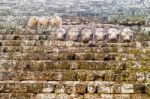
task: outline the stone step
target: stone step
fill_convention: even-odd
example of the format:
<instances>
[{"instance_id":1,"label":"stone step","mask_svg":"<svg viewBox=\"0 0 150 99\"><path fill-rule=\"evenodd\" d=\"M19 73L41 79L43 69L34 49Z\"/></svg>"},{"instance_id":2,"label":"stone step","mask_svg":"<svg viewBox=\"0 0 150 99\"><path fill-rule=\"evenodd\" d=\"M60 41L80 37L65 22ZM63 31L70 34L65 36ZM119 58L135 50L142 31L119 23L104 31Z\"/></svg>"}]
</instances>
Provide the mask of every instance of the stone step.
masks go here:
<instances>
[{"instance_id":1,"label":"stone step","mask_svg":"<svg viewBox=\"0 0 150 99\"><path fill-rule=\"evenodd\" d=\"M135 47L141 48L144 47L149 47L150 43L150 41L135 42L123 43L109 43L105 42L101 41L103 42L97 42L85 43L79 42L67 41L63 41L47 40L0 40L0 46L40 46L55 47L132 47L130 48Z\"/></svg>"},{"instance_id":2,"label":"stone step","mask_svg":"<svg viewBox=\"0 0 150 99\"><path fill-rule=\"evenodd\" d=\"M51 40L0 40L1 46L47 46L47 47L51 46L60 47L58 46L63 47L86 47L88 46L93 47L97 46L104 47L119 47L117 46L124 47L136 47L136 42L129 42L119 43L115 42L117 43L107 42L100 41L98 42L94 42L94 41L89 43L77 42L71 41L67 41ZM148 44L148 41L147 42Z\"/></svg>"},{"instance_id":3,"label":"stone step","mask_svg":"<svg viewBox=\"0 0 150 99\"><path fill-rule=\"evenodd\" d=\"M26 40L30 39L34 39L39 40L43 39L44 40L50 38L48 39L52 39L52 36L56 37L54 38L57 39L56 36L57 35L52 32L50 33L47 33L46 29L45 31L42 32L44 33L36 33L40 31L41 30L37 31L32 31L31 33L27 32L24 31L26 30L19 31L17 31L21 33L17 33L11 29L9 30L4 29L0 29L0 36L3 38L1 39L6 39L10 40L15 38L18 39L28 39ZM144 40L145 41L150 40L149 34L147 33L148 34L144 33L143 34L141 33L139 34L135 34L134 40ZM120 41L123 39L119 38L118 37L118 41ZM33 38L30 37L33 36ZM106 39L109 40L109 39L110 38ZM67 40L67 37L66 38Z\"/></svg>"},{"instance_id":4,"label":"stone step","mask_svg":"<svg viewBox=\"0 0 150 99\"><path fill-rule=\"evenodd\" d=\"M20 98L23 99L149 99L148 95L146 94L92 94L88 93L82 94L69 94L61 93L63 94L51 93L37 93L39 94L33 93L0 93L0 98L3 99L15 99L13 98L17 99L15 98L20 99Z\"/></svg>"},{"instance_id":5,"label":"stone step","mask_svg":"<svg viewBox=\"0 0 150 99\"><path fill-rule=\"evenodd\" d=\"M136 54L120 53L69 53L71 52L65 53L58 53L60 52L54 53L30 53L26 52L28 53L16 52L0 52L0 59L3 60L1 59L14 60L99 60L108 61L112 60L123 61L131 60L129 61L149 61L150 59L150 53L144 54Z\"/></svg>"},{"instance_id":6,"label":"stone step","mask_svg":"<svg viewBox=\"0 0 150 99\"><path fill-rule=\"evenodd\" d=\"M66 34L66 36L61 38L58 38L58 34L55 33L55 34L52 32L46 34L46 33L44 30L43 33L39 33L41 34L40 36L38 32L37 34L38 31L34 31L34 34L30 34L28 33L20 35L15 35L17 34L13 32L15 31L13 31L9 30L11 31L6 31L6 32L10 32L4 35L0 35L0 40L6 40L4 39L11 40L16 40L14 39L21 40L57 40L62 41L60 40L65 41L73 41L88 42L92 40L101 41L102 41L106 40L110 42L131 42L136 39L134 37L132 40L128 40L126 41L125 39L121 38L121 35L120 37L116 37L114 40L110 38L106 38L104 35L101 39L102 40L95 40L99 38L97 37L93 34L91 37L84 41L84 36L80 36L75 40L71 39L71 35L70 37L69 34ZM2 32L5 32L4 30L0 32L1 34L5 34ZM145 40L147 40L145 41L149 40L149 38L148 36L147 39L142 39ZM140 38L139 39L139 40L143 38L142 37Z\"/></svg>"},{"instance_id":7,"label":"stone step","mask_svg":"<svg viewBox=\"0 0 150 99\"><path fill-rule=\"evenodd\" d=\"M121 53L136 54L146 54L150 53L150 49L147 47L142 48L126 47L53 47L41 46L43 47L39 46L0 46L0 52L15 52L28 53L26 52L31 53L59 53L57 52L62 53L69 53L67 52L76 53L105 53L103 54L108 53Z\"/></svg>"},{"instance_id":8,"label":"stone step","mask_svg":"<svg viewBox=\"0 0 150 99\"><path fill-rule=\"evenodd\" d=\"M145 71L150 70L150 62L148 61L117 61L111 60L113 61L94 61L74 60L58 60L54 61L48 60L0 60L0 70L13 70L18 69L34 71L48 70L55 69L75 70L79 69L90 70L126 70L138 70Z\"/></svg>"},{"instance_id":9,"label":"stone step","mask_svg":"<svg viewBox=\"0 0 150 99\"><path fill-rule=\"evenodd\" d=\"M54 81L47 81L43 82L35 81L23 81L19 82L15 81L1 81L0 84L0 93L13 93L11 92L18 93L53 93L60 94L64 93L69 94L84 94L89 93L94 94L92 93L107 94L146 94L147 88L148 86L149 88L149 84L143 83L119 83L115 82L99 81L87 81L83 82L77 81L60 81L62 82Z\"/></svg>"},{"instance_id":10,"label":"stone step","mask_svg":"<svg viewBox=\"0 0 150 99\"><path fill-rule=\"evenodd\" d=\"M33 30L27 28L23 28L23 26L18 26L18 28L15 27L17 27L15 23L14 22L10 23L12 22L4 22L6 23L0 22L1 27L0 32L0 36L2 40L5 39L11 40L14 39L23 39L21 40L26 39L28 40L33 39L38 40L42 40L57 39L57 37L56 33L57 29L55 30L56 29L46 28L40 28ZM148 41L150 40L149 31L147 32L149 33L142 33L144 32L139 30L138 32L140 33L135 33L134 32L133 37L134 35L133 40ZM65 26L63 27L66 32L67 32L66 34L68 35L68 30L74 27L75 28L80 28L82 27L83 29L83 26L78 25L78 27L74 26L70 27L72 26ZM119 36L120 34L119 39L116 35L117 42L119 42L126 41L122 38L122 34L120 32ZM64 38L64 42L66 40L69 40L67 36ZM111 38L107 38L103 37L103 39L105 39L109 41L110 39ZM91 38L95 39L97 35L93 34L94 36ZM83 36L80 35L78 39L82 38ZM105 27L109 28L111 27L107 26ZM9 24L13 24L12 26ZM91 28L90 26L87 28ZM107 37L108 35L106 31ZM86 27L85 25L84 28ZM120 27L122 28L121 25ZM33 38L30 37L32 36ZM131 39L130 42L132 41ZM107 28L106 30L108 30ZM92 31L94 31L93 29Z\"/></svg>"},{"instance_id":11,"label":"stone step","mask_svg":"<svg viewBox=\"0 0 150 99\"><path fill-rule=\"evenodd\" d=\"M49 34L40 34L42 35L36 34L31 35L33 34L21 34L23 35L17 34L19 35L15 34L10 34L12 33L8 34L4 34L2 33L7 31L5 30L1 30L0 33L0 40L53 40L53 39L57 40L56 36ZM150 37L148 36L144 36L146 37L139 35L137 39L137 40L150 41ZM120 39L119 39L115 42L124 42ZM65 38L67 39L64 39L64 41L68 41L70 39ZM136 39L137 38L133 39L136 40ZM108 38L107 40L109 40ZM102 39L101 41L103 41Z\"/></svg>"},{"instance_id":12,"label":"stone step","mask_svg":"<svg viewBox=\"0 0 150 99\"><path fill-rule=\"evenodd\" d=\"M143 71L137 70L79 70L73 70L55 69L42 70L33 71L29 69L21 70L17 69L13 71L9 70L1 70L0 75L0 80L3 81L15 80L16 81L28 80L45 81L109 81L126 82L134 82L132 83L139 82L145 82L145 83L150 81L150 74L149 72L150 70Z\"/></svg>"}]
</instances>

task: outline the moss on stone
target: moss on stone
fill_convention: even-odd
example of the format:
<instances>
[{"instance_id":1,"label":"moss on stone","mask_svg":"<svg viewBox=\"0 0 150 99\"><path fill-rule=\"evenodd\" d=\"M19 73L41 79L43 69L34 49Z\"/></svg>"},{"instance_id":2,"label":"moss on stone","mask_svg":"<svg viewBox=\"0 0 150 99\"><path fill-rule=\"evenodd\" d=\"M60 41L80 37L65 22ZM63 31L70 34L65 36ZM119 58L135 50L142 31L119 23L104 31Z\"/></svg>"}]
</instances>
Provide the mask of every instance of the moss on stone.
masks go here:
<instances>
[{"instance_id":1,"label":"moss on stone","mask_svg":"<svg viewBox=\"0 0 150 99\"><path fill-rule=\"evenodd\" d=\"M77 65L78 69L88 69L89 68L86 64L86 62L81 61L77 61Z\"/></svg>"},{"instance_id":2,"label":"moss on stone","mask_svg":"<svg viewBox=\"0 0 150 99\"><path fill-rule=\"evenodd\" d=\"M53 69L65 69L69 70L70 69L70 65L69 62L66 61L60 62L54 64L54 66L51 66L55 68Z\"/></svg>"},{"instance_id":3,"label":"moss on stone","mask_svg":"<svg viewBox=\"0 0 150 99\"><path fill-rule=\"evenodd\" d=\"M81 81L85 81L87 74L84 72L78 72L77 75L77 80Z\"/></svg>"},{"instance_id":4,"label":"moss on stone","mask_svg":"<svg viewBox=\"0 0 150 99\"><path fill-rule=\"evenodd\" d=\"M11 99L32 99L33 97L33 95L28 93L14 93L11 95Z\"/></svg>"},{"instance_id":5,"label":"moss on stone","mask_svg":"<svg viewBox=\"0 0 150 99\"><path fill-rule=\"evenodd\" d=\"M21 40L6 40L5 42L4 40L4 45L7 46L20 46L21 44Z\"/></svg>"},{"instance_id":6,"label":"moss on stone","mask_svg":"<svg viewBox=\"0 0 150 99\"><path fill-rule=\"evenodd\" d=\"M27 92L33 93L31 92L35 93L38 93L42 91L43 87L43 85L42 84L38 84L34 83L36 84L28 84L27 88Z\"/></svg>"},{"instance_id":7,"label":"moss on stone","mask_svg":"<svg viewBox=\"0 0 150 99\"><path fill-rule=\"evenodd\" d=\"M68 71L64 73L63 78L64 81L75 81L76 79L76 74L77 76L76 72L72 71Z\"/></svg>"},{"instance_id":8,"label":"moss on stone","mask_svg":"<svg viewBox=\"0 0 150 99\"><path fill-rule=\"evenodd\" d=\"M105 58L104 55L105 54L99 53L94 53L94 60L103 60Z\"/></svg>"}]
</instances>

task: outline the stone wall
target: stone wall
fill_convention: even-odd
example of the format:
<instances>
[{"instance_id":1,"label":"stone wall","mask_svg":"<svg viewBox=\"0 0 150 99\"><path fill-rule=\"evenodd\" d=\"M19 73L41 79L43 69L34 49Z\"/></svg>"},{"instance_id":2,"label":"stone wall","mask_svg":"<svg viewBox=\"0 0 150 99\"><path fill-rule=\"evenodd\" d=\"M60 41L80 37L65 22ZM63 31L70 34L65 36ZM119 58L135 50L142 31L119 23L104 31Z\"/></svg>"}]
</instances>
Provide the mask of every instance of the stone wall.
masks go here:
<instances>
[{"instance_id":1,"label":"stone wall","mask_svg":"<svg viewBox=\"0 0 150 99\"><path fill-rule=\"evenodd\" d=\"M119 1L111 0L90 0L86 1L72 0L62 2L62 0L58 0L55 2L48 0L0 0L0 50L0 99L149 99L150 97L150 27L145 25L145 18L149 14L148 7L150 6L148 0L117 0ZM67 38L59 41L56 37L56 32L57 28L50 27L41 27L39 26L33 29L27 28L27 22L30 16L34 15L37 16L49 16L56 12L63 18L63 24L62 28L66 30L68 35L68 30L72 28L77 28L81 31L83 28L87 28L93 31L97 28L104 28L108 32L110 28L115 28L121 31L125 28L130 28L133 32L133 40L126 41L121 38L121 34L111 41L109 37L98 41L94 37L88 42L83 42L82 39L77 41L73 41ZM129 9L135 9L131 16L134 14L140 13L136 21L130 20L131 21L124 20L122 24L108 20L104 22L98 18L95 19L95 16L107 16L111 18L114 17L111 10L118 11L119 7L124 7L123 13L120 18L127 17L124 11L130 14L131 10ZM96 10L92 10L100 8L98 7L91 10L95 15L92 14L89 7L97 7L93 4L96 4L105 9L107 11L98 12L101 14L96 14ZM85 12L87 12L84 21L87 22L83 24L81 19L77 17ZM144 17L144 23L140 24L142 15L142 22ZM145 10L147 15L142 14ZM117 11L115 15L120 15ZM78 8L74 9L78 4ZM107 13L111 11L111 14ZM82 38L80 34L79 38ZM105 24L110 23L112 24Z\"/></svg>"}]
</instances>

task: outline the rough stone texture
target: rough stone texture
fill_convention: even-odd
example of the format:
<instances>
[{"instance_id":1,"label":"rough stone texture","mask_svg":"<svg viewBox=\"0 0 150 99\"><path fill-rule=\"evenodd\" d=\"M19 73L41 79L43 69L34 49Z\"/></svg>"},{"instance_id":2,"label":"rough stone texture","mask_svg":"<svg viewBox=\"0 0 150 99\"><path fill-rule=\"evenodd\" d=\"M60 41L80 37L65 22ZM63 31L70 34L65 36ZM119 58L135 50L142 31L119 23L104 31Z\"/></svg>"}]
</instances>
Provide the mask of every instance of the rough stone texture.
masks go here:
<instances>
[{"instance_id":1,"label":"rough stone texture","mask_svg":"<svg viewBox=\"0 0 150 99\"><path fill-rule=\"evenodd\" d=\"M0 99L150 99L150 26L150 21L149 17L150 13L149 6L150 8L150 0L0 0ZM58 28L49 26L45 27L41 26L37 26L31 29L27 25L30 16L43 17L50 17L56 13L62 17L63 23L60 33ZM116 36L116 32L107 33L111 29L115 29L116 31L120 31ZM70 33L71 28L77 30L74 35ZM75 40L70 39L70 36L75 36ZM129 31L132 35L126 35L122 33L128 34ZM110 33L114 39L110 39ZM123 32L121 32L125 29L129 30ZM89 34L85 35L88 32ZM129 38L132 36L132 39ZM86 40L82 39L86 38Z\"/></svg>"}]
</instances>

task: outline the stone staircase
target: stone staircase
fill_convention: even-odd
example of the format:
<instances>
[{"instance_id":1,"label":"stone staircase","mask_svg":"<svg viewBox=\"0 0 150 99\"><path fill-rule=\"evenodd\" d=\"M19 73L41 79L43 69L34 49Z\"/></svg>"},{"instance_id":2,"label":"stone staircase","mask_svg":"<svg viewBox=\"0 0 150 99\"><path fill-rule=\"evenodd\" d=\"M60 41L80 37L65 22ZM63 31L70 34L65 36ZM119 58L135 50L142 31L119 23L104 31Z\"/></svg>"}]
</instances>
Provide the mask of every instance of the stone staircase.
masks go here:
<instances>
[{"instance_id":1,"label":"stone staircase","mask_svg":"<svg viewBox=\"0 0 150 99\"><path fill-rule=\"evenodd\" d=\"M150 37L140 33L141 32L137 30L133 41L127 42L121 42L118 39L115 43L108 40L104 41L94 41L91 43L85 43L81 41L62 40L57 40L54 35L53 31L47 29L43 30L23 28L16 28L9 29L0 29L0 99L150 99L149 94L150 96ZM105 23L103 26L105 27Z\"/></svg>"}]
</instances>

